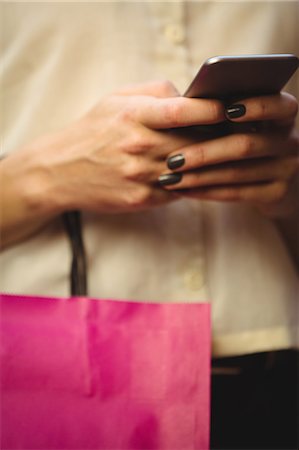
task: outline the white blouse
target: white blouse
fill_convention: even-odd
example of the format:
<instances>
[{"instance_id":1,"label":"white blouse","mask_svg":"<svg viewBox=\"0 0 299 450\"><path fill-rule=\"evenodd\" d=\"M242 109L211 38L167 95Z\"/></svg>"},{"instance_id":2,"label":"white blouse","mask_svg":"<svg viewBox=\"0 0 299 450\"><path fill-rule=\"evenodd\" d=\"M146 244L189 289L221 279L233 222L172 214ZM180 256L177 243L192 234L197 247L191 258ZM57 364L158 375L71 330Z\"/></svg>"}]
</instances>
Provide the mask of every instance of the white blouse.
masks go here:
<instances>
[{"instance_id":1,"label":"white blouse","mask_svg":"<svg viewBox=\"0 0 299 450\"><path fill-rule=\"evenodd\" d=\"M157 79L170 79L183 93L204 60L213 55L255 53L296 53L296 46L299 41L296 26L297 2L196 1L192 2L113 1L103 2L39 2L2 2L3 48L1 61L2 75L3 145L5 153L13 152L40 135L56 131L86 112L102 95L129 84ZM213 353L216 357L299 346L298 280L294 266L276 226L254 210L243 205L192 200L181 200L175 203L145 212L111 215L84 214L84 235L89 267L89 296L159 302L212 302ZM10 293L68 296L71 251L61 222L58 218L36 236L3 251L0 257L1 268L0 291ZM295 93L296 83L295 77L287 88Z\"/></svg>"}]
</instances>

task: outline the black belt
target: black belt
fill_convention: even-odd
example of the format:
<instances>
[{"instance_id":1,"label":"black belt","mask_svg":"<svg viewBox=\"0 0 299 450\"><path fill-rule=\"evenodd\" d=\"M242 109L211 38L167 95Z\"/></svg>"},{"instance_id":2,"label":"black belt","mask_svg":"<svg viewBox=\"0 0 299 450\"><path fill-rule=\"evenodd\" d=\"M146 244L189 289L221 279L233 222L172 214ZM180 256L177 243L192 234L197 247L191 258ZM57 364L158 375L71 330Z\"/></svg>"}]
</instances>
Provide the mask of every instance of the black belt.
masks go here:
<instances>
[{"instance_id":1,"label":"black belt","mask_svg":"<svg viewBox=\"0 0 299 450\"><path fill-rule=\"evenodd\" d=\"M212 361L212 375L238 375L251 372L258 373L272 370L292 364L297 365L298 369L298 359L299 353L295 350L280 350L278 351L274 351L264 352L233 357L215 358Z\"/></svg>"}]
</instances>

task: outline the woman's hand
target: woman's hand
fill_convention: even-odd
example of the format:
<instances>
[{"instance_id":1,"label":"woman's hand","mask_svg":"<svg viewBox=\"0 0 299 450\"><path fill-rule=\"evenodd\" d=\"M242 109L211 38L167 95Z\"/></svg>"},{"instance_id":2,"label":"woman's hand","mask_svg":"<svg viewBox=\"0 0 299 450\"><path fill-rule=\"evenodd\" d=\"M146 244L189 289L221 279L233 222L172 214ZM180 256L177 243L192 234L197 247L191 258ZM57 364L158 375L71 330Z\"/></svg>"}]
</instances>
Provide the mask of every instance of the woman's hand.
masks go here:
<instances>
[{"instance_id":1,"label":"woman's hand","mask_svg":"<svg viewBox=\"0 0 299 450\"><path fill-rule=\"evenodd\" d=\"M233 124L233 133L223 137L187 146L178 153L174 152L168 156L168 167L173 173L164 172L160 178L160 182L168 190L193 198L223 201L233 201L246 202L254 205L264 213L274 218L292 214L298 202L298 192L296 188L296 176L298 172L298 148L299 138L298 133L295 129L295 119L298 109L298 103L294 97L286 93L276 95L246 99L240 104L230 106L226 110L227 119ZM244 129L246 122L248 127Z\"/></svg>"},{"instance_id":2,"label":"woman's hand","mask_svg":"<svg viewBox=\"0 0 299 450\"><path fill-rule=\"evenodd\" d=\"M64 211L75 209L87 210L97 213L116 213L142 210L163 204L177 198L176 194L161 188L157 180L164 168L167 154L180 152L195 142L191 137L168 129L183 127L198 124L213 124L225 120L224 108L219 101L190 99L179 97L175 88L168 82L160 82L131 87L104 98L86 115L58 134L44 137L16 152L1 162L2 202L2 215L1 219L2 241L4 245L26 237L34 232L44 223Z\"/></svg>"}]
</instances>

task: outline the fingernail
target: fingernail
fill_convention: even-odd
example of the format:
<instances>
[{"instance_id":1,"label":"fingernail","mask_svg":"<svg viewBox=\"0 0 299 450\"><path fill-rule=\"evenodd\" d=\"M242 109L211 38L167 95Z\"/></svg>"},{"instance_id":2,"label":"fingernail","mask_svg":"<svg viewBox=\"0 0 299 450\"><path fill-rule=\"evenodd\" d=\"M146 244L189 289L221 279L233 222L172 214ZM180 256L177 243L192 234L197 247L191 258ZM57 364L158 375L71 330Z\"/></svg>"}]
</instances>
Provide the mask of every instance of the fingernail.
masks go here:
<instances>
[{"instance_id":1,"label":"fingernail","mask_svg":"<svg viewBox=\"0 0 299 450\"><path fill-rule=\"evenodd\" d=\"M245 105L241 104L236 104L226 107L226 114L229 119L233 119L238 118L244 116L246 112L246 108Z\"/></svg>"},{"instance_id":2,"label":"fingernail","mask_svg":"<svg viewBox=\"0 0 299 450\"><path fill-rule=\"evenodd\" d=\"M180 173L173 173L169 174L164 174L160 176L158 180L160 184L164 186L168 185L172 185L178 183L182 178L182 174Z\"/></svg>"},{"instance_id":3,"label":"fingernail","mask_svg":"<svg viewBox=\"0 0 299 450\"><path fill-rule=\"evenodd\" d=\"M175 169L180 167L184 165L185 161L185 159L183 155L182 154L178 154L170 157L167 160L167 165L170 170Z\"/></svg>"}]
</instances>

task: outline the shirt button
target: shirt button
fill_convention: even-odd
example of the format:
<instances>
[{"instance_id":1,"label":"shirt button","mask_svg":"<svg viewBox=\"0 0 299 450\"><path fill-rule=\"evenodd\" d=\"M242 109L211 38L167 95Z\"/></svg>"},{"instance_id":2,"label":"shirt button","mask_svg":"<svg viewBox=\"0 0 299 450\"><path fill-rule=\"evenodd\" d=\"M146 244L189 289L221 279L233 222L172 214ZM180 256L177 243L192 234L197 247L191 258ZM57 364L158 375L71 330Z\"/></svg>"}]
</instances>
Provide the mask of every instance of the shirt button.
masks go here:
<instances>
[{"instance_id":1,"label":"shirt button","mask_svg":"<svg viewBox=\"0 0 299 450\"><path fill-rule=\"evenodd\" d=\"M200 290L203 286L204 284L204 280L203 273L198 269L190 269L185 272L183 276L184 280L184 283L187 288L192 291L196 291Z\"/></svg>"},{"instance_id":2,"label":"shirt button","mask_svg":"<svg viewBox=\"0 0 299 450\"><path fill-rule=\"evenodd\" d=\"M174 44L178 45L183 43L185 39L185 33L184 29L181 25L177 24L169 24L165 27L164 32L164 34L167 39Z\"/></svg>"}]
</instances>

